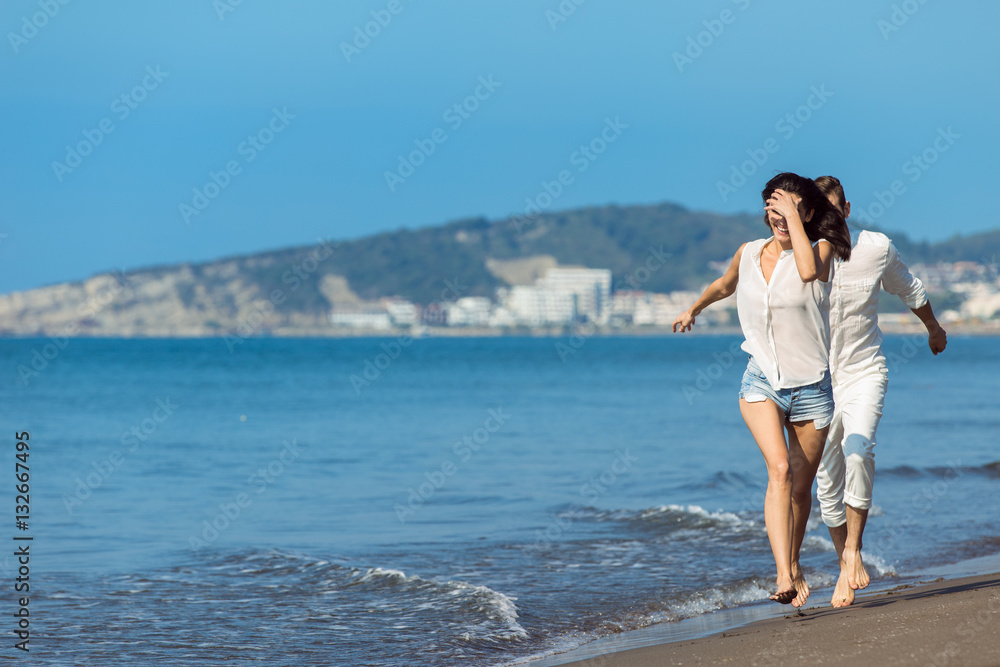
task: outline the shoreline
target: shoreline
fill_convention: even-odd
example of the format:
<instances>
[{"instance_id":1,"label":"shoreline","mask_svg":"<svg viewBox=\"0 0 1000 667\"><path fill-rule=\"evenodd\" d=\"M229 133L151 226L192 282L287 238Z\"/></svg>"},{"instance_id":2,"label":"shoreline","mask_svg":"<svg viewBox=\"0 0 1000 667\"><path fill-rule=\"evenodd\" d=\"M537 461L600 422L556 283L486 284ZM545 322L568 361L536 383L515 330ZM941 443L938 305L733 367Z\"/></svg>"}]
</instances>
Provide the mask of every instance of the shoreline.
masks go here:
<instances>
[{"instance_id":1,"label":"shoreline","mask_svg":"<svg viewBox=\"0 0 1000 667\"><path fill-rule=\"evenodd\" d=\"M166 339L236 339L240 341L266 339L352 339L377 338L381 339L404 338L414 339L441 338L564 338L667 337L677 335L668 327L619 328L579 326L581 327L548 327L515 329L472 328L460 327L422 327L415 329L376 329L290 328L280 327L264 329L247 336L229 330L186 330L137 332L133 331L79 333L69 337L63 332L36 331L31 333L0 331L0 340L30 340L54 338L61 340L87 339L122 340ZM951 323L945 328L951 336L1000 336L1000 322L974 325ZM702 337L743 335L739 326L713 326L687 332L682 335ZM879 325L883 334L895 336L927 336L926 330L918 323L914 325Z\"/></svg>"},{"instance_id":2,"label":"shoreline","mask_svg":"<svg viewBox=\"0 0 1000 667\"><path fill-rule=\"evenodd\" d=\"M840 609L828 606L832 587L816 589L803 610L761 602L601 638L570 651L515 663L536 667L659 667L663 665L782 665L805 664L828 665L1000 665L1000 553L935 568L885 582L888 586L860 591L854 605Z\"/></svg>"}]
</instances>

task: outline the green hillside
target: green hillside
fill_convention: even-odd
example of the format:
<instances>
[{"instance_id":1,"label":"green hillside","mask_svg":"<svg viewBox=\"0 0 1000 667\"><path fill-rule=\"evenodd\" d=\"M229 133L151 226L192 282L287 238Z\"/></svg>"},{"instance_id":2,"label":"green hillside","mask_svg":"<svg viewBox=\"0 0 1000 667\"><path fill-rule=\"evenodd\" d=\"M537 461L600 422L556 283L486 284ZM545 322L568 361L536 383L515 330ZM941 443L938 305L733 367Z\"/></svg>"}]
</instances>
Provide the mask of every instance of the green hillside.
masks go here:
<instances>
[{"instance_id":1,"label":"green hillside","mask_svg":"<svg viewBox=\"0 0 1000 667\"><path fill-rule=\"evenodd\" d=\"M486 269L487 258L502 260L551 254L561 264L610 269L617 284L644 264L652 251L670 256L668 262L642 282L642 289L657 292L699 288L719 274L708 263L728 260L740 244L768 233L758 215L721 215L693 211L667 203L647 206L604 206L544 214L530 220L490 221L479 217L421 229L404 229L340 243L332 255L294 291L281 281L290 267L300 264L313 248L309 246L275 251L237 259L241 276L248 284L258 284L265 294L283 288L289 298L278 307L284 311L324 312L330 306L318 289L323 274L345 276L352 290L365 300L394 295L423 305L440 298L448 283L460 285L462 296L493 296L504 283ZM890 234L907 262L970 260L984 262L1000 255L1000 230L933 244L912 242L903 234Z\"/></svg>"}]
</instances>

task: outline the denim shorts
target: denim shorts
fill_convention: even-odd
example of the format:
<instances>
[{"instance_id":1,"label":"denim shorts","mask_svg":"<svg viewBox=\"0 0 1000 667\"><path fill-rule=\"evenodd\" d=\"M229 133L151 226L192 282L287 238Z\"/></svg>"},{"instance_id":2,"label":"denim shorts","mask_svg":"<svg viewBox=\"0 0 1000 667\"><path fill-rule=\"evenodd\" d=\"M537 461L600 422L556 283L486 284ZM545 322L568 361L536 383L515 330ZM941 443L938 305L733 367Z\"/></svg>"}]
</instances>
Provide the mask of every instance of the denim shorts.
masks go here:
<instances>
[{"instance_id":1,"label":"denim shorts","mask_svg":"<svg viewBox=\"0 0 1000 667\"><path fill-rule=\"evenodd\" d=\"M751 356L741 383L740 397L748 402L760 402L770 398L785 413L787 422L792 423L814 421L815 429L823 429L831 424L834 412L834 405L831 378L828 371L822 380L816 383L788 389L774 390L756 362Z\"/></svg>"}]
</instances>

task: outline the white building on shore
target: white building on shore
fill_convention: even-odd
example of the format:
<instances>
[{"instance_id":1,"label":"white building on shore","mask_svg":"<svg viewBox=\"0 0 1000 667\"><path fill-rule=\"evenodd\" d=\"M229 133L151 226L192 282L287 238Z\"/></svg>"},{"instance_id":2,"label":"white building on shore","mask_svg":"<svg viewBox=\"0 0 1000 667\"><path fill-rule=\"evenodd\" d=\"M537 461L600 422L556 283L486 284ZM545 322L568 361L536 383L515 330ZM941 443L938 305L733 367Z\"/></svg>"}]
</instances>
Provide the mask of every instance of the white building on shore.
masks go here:
<instances>
[{"instance_id":1,"label":"white building on shore","mask_svg":"<svg viewBox=\"0 0 1000 667\"><path fill-rule=\"evenodd\" d=\"M605 324L610 316L610 308L612 273L607 269L595 269L571 267L557 267L548 269L543 277L536 282L536 288L550 290L554 293L567 293L575 297L575 317L576 321L585 320L594 324Z\"/></svg>"},{"instance_id":2,"label":"white building on shore","mask_svg":"<svg viewBox=\"0 0 1000 667\"><path fill-rule=\"evenodd\" d=\"M666 294L640 291L618 291L613 294L611 306L611 323L617 326L651 326L661 328L669 328L680 314L686 310L699 296L699 292L678 291ZM736 307L735 297L729 297L708 307L699 317L700 322L711 325L733 325L728 310Z\"/></svg>"},{"instance_id":3,"label":"white building on shore","mask_svg":"<svg viewBox=\"0 0 1000 667\"><path fill-rule=\"evenodd\" d=\"M419 322L420 310L417 306L407 301L397 298L384 298L380 302L335 304L329 315L331 326L373 330L387 330L392 328L416 326Z\"/></svg>"},{"instance_id":4,"label":"white building on shore","mask_svg":"<svg viewBox=\"0 0 1000 667\"><path fill-rule=\"evenodd\" d=\"M514 286L506 290L500 290L498 294L502 307L510 316L515 324L530 327L560 325L569 325L573 323L576 315L576 300L571 292L534 286ZM498 314L498 320L503 318Z\"/></svg>"},{"instance_id":5,"label":"white building on shore","mask_svg":"<svg viewBox=\"0 0 1000 667\"><path fill-rule=\"evenodd\" d=\"M384 308L377 306L343 306L334 308L331 312L329 318L330 322L333 326L358 329L379 330L387 330L392 328L392 321L389 314Z\"/></svg>"},{"instance_id":6,"label":"white building on shore","mask_svg":"<svg viewBox=\"0 0 1000 667\"><path fill-rule=\"evenodd\" d=\"M454 302L448 302L442 305L446 312L446 322L448 326L484 327L489 326L493 305L492 301L486 297L463 297Z\"/></svg>"}]
</instances>

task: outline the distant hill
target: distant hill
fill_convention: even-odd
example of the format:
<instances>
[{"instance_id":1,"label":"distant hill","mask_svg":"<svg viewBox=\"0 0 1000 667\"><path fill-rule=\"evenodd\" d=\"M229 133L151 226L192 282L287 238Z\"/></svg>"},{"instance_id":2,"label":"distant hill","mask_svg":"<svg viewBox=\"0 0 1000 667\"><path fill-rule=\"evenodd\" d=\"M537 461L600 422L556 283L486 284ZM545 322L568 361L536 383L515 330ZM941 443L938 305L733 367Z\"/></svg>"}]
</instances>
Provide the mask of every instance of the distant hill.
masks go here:
<instances>
[{"instance_id":1,"label":"distant hill","mask_svg":"<svg viewBox=\"0 0 1000 667\"><path fill-rule=\"evenodd\" d=\"M103 274L82 281L0 296L0 334L13 335L210 335L240 330L251 336L260 333L312 333L327 328L327 316L333 304L359 304L393 296L421 304L464 296L494 296L496 289L514 282L530 282L532 260L538 266L573 265L611 269L615 283L627 288L626 277L633 276L633 285L648 291L696 290L719 275L710 263L728 260L740 244L768 233L759 215L722 215L691 211L677 205L666 203L646 206L605 206L542 214L530 220L473 218L420 229L400 229L355 240L284 249L203 263L152 267L131 272L126 277ZM989 262L1000 256L1000 230L931 244L911 242L904 234L890 234L907 262L959 261ZM649 273L643 267L649 256L669 256L665 265Z\"/></svg>"},{"instance_id":2,"label":"distant hill","mask_svg":"<svg viewBox=\"0 0 1000 667\"><path fill-rule=\"evenodd\" d=\"M354 291L363 298L396 295L423 304L438 298L445 279L460 281L469 288L465 295L491 296L504 282L487 268L487 259L502 260L551 255L560 265L578 265L611 270L617 282L643 265L652 250L670 255L671 262L651 275L642 286L645 290L661 292L699 287L713 273L707 262L727 259L742 242L759 237L764 230L761 220L747 216L725 216L692 212L673 204L650 206L610 206L547 214L528 221L506 220L493 223L483 218L463 220L436 227L387 233L343 244L335 267L329 267L345 277Z\"/></svg>"}]
</instances>

